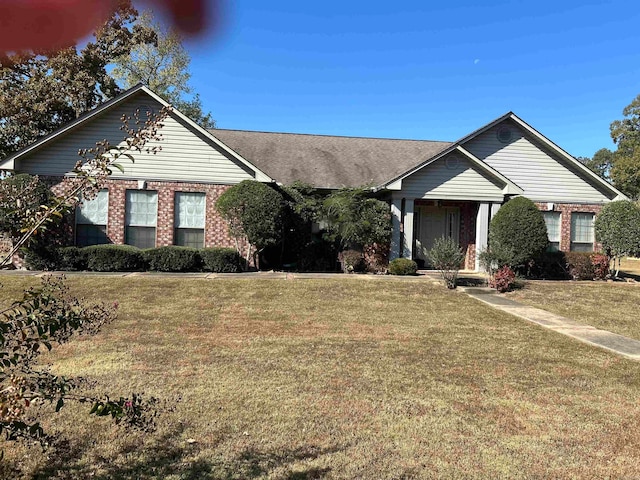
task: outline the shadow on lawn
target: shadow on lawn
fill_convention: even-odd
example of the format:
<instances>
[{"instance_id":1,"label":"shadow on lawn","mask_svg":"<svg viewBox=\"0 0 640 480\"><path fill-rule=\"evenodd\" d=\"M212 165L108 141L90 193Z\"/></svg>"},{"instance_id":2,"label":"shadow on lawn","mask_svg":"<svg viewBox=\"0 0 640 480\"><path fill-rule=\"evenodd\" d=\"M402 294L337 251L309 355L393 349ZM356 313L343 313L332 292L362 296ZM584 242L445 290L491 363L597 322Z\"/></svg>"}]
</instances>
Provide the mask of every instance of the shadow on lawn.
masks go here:
<instances>
[{"instance_id":1,"label":"shadow on lawn","mask_svg":"<svg viewBox=\"0 0 640 480\"><path fill-rule=\"evenodd\" d=\"M198 454L199 448L197 444L186 444L180 439L183 428L178 428L164 435L155 441L153 446L139 447L143 454L135 447L131 446L118 452L114 457L121 457L135 451L139 457L123 464L122 462L112 463L109 458L101 458L100 473L96 474L95 469L96 465L88 465L81 461L86 452L81 444L73 447L67 442L59 444L52 456L49 464L34 474L33 479L78 479L91 478L100 480L129 479L159 479L174 475L184 480L206 479L220 479L255 478L263 476L277 468L293 464L300 461L309 460L340 451L341 447L324 449L311 446L275 452L247 449L235 458L224 458L217 456L210 459L192 460ZM290 468L282 480L312 480L324 478L332 469L308 466L301 470Z\"/></svg>"}]
</instances>

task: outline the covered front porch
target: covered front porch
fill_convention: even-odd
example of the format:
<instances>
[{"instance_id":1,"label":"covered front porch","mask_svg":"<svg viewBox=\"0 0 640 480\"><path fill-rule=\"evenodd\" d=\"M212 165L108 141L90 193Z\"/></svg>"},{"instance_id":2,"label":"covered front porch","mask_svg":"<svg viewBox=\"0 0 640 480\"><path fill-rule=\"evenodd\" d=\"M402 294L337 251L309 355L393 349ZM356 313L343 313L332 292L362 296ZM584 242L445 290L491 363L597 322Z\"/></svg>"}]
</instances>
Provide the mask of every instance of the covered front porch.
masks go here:
<instances>
[{"instance_id":1,"label":"covered front porch","mask_svg":"<svg viewBox=\"0 0 640 480\"><path fill-rule=\"evenodd\" d=\"M390 259L401 257L414 259L421 268L431 268L426 252L431 249L435 240L442 237L453 238L460 246L465 254L464 270L480 270L477 253L486 248L488 241L489 222L500 207L502 202L488 202L445 200L433 200L401 198L393 200L391 205L393 226L393 233Z\"/></svg>"}]
</instances>

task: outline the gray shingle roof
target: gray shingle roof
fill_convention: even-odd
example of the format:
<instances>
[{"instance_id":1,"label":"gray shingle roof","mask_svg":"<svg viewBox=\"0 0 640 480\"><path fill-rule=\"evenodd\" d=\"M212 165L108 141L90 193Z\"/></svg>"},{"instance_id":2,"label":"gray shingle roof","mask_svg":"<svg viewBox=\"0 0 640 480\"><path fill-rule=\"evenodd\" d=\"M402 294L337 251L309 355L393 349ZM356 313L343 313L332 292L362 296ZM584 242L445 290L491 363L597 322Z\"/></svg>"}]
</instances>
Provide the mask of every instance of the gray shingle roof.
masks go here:
<instances>
[{"instance_id":1,"label":"gray shingle roof","mask_svg":"<svg viewBox=\"0 0 640 480\"><path fill-rule=\"evenodd\" d=\"M322 188L354 187L366 184L379 185L399 175L438 154L453 144L448 142L351 137L215 129L210 131L214 136L251 163L271 177L284 184L300 181Z\"/></svg>"}]
</instances>

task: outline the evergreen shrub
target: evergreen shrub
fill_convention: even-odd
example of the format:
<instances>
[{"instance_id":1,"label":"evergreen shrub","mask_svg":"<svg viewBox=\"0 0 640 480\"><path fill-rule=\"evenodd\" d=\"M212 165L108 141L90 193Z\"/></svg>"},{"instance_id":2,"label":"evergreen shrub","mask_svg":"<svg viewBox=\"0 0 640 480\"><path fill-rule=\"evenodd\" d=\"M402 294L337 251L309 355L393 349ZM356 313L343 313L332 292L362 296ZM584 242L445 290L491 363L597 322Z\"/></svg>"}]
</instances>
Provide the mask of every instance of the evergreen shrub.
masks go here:
<instances>
[{"instance_id":1,"label":"evergreen shrub","mask_svg":"<svg viewBox=\"0 0 640 480\"><path fill-rule=\"evenodd\" d=\"M410 259L406 258L397 258L389 262L389 273L393 275L415 275L417 271L418 267L416 262Z\"/></svg>"},{"instance_id":2,"label":"evergreen shrub","mask_svg":"<svg viewBox=\"0 0 640 480\"><path fill-rule=\"evenodd\" d=\"M509 266L513 268L525 266L533 259L537 257L545 251L548 245L548 238L546 225L542 214L530 199L523 197L515 197L503 205L494 216L490 224L490 245L500 245L500 249L510 250L513 256L510 260Z\"/></svg>"},{"instance_id":3,"label":"evergreen shrub","mask_svg":"<svg viewBox=\"0 0 640 480\"><path fill-rule=\"evenodd\" d=\"M242 265L243 261L238 252L232 248L227 248L215 247L213 248L204 248L199 251L199 255L201 259L202 270L209 272L222 273L236 273L242 271Z\"/></svg>"},{"instance_id":4,"label":"evergreen shrub","mask_svg":"<svg viewBox=\"0 0 640 480\"><path fill-rule=\"evenodd\" d=\"M193 248L178 246L164 246L160 247L144 250L143 255L149 270L163 272L193 272L200 270L201 261L198 250Z\"/></svg>"},{"instance_id":5,"label":"evergreen shrub","mask_svg":"<svg viewBox=\"0 0 640 480\"><path fill-rule=\"evenodd\" d=\"M88 270L102 272L139 271L146 270L146 263L143 255L143 251L135 247L127 245L110 245L97 245L84 248L87 256L87 266Z\"/></svg>"}]
</instances>

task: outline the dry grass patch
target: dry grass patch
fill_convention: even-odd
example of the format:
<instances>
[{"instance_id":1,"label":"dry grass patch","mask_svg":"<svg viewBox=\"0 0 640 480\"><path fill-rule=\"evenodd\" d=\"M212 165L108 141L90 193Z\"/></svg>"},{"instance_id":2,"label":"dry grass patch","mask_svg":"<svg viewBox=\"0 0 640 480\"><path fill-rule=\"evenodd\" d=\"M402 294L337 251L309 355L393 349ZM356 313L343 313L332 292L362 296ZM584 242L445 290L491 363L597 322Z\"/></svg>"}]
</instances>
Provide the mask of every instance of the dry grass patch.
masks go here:
<instances>
[{"instance_id":1,"label":"dry grass patch","mask_svg":"<svg viewBox=\"0 0 640 480\"><path fill-rule=\"evenodd\" d=\"M90 277L73 277L68 282L74 291L89 298L120 302L119 319L94 338L77 339L48 358L56 371L94 377L105 392L140 391L166 398L182 395L175 412L163 416L157 432L146 437L117 429L103 419L89 419L82 408L67 408L48 425L70 438L69 451L48 460L36 450L9 448L3 471L19 463L27 474L39 478L248 478L281 479L330 478L614 478L639 476L640 366L501 313L456 292L421 282L350 279L284 281ZM6 302L37 279L5 276L2 302Z\"/></svg>"},{"instance_id":2,"label":"dry grass patch","mask_svg":"<svg viewBox=\"0 0 640 480\"><path fill-rule=\"evenodd\" d=\"M572 319L582 323L640 340L640 322L638 312L638 306L640 302L640 284L630 284L619 282L526 282L525 288L508 294L510 298L531 306L537 307Z\"/></svg>"}]
</instances>

